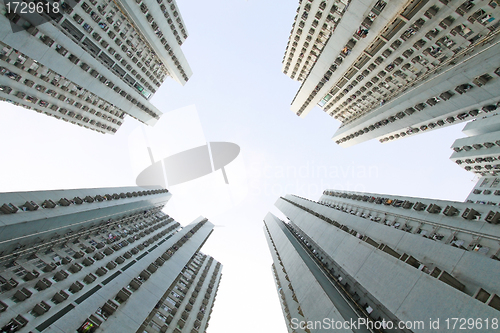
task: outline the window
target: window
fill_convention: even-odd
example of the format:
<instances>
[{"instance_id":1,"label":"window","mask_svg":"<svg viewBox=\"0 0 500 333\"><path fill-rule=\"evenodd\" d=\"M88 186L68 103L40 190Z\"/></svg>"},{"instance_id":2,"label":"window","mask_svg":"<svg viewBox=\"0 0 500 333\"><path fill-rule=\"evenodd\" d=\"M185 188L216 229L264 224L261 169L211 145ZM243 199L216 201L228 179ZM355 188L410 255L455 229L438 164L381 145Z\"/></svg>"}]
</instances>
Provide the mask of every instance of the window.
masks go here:
<instances>
[{"instance_id":1,"label":"window","mask_svg":"<svg viewBox=\"0 0 500 333\"><path fill-rule=\"evenodd\" d=\"M167 317L157 312L155 315L158 319L164 322L166 322L167 318Z\"/></svg>"},{"instance_id":2,"label":"window","mask_svg":"<svg viewBox=\"0 0 500 333\"><path fill-rule=\"evenodd\" d=\"M154 321L150 321L149 326L153 327L155 330L160 331L161 327L156 323Z\"/></svg>"},{"instance_id":3,"label":"window","mask_svg":"<svg viewBox=\"0 0 500 333\"><path fill-rule=\"evenodd\" d=\"M20 277L24 277L22 276L26 275L27 271L22 267L19 267L15 268L12 272L16 275Z\"/></svg>"},{"instance_id":4,"label":"window","mask_svg":"<svg viewBox=\"0 0 500 333\"><path fill-rule=\"evenodd\" d=\"M92 32L92 30L93 30L89 24L85 23L83 25L84 30L86 30L88 32Z\"/></svg>"}]
</instances>

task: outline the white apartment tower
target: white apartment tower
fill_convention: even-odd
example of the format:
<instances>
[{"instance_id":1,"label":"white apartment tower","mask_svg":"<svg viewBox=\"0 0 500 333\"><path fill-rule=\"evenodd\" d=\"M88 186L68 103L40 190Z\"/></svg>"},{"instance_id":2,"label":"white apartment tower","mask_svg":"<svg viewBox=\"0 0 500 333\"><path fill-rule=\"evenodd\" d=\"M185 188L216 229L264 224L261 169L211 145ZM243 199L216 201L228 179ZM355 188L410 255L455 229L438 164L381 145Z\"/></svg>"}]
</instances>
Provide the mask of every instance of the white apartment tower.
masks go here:
<instances>
[{"instance_id":1,"label":"white apartment tower","mask_svg":"<svg viewBox=\"0 0 500 333\"><path fill-rule=\"evenodd\" d=\"M500 308L500 287L496 279L500 271L500 212L494 207L478 204L370 193L326 190L318 202L291 195L281 197L275 204L287 218L286 222L269 213L265 219L265 232L273 259L273 272L289 332L325 332L333 330L325 325L336 323L366 323L355 328L343 326L345 332L408 332L436 330L435 322L439 320L438 331L453 331L449 317L480 318L483 324L488 323L489 330L498 329L498 319Z\"/></svg>"},{"instance_id":2,"label":"white apartment tower","mask_svg":"<svg viewBox=\"0 0 500 333\"><path fill-rule=\"evenodd\" d=\"M453 152L450 159L468 171L470 171L480 176L497 176L500 172L500 166L499 162L500 152L500 117L496 114L492 114L468 123L467 123L462 132L468 136L455 140L452 146Z\"/></svg>"},{"instance_id":3,"label":"white apartment tower","mask_svg":"<svg viewBox=\"0 0 500 333\"><path fill-rule=\"evenodd\" d=\"M500 177L488 175L483 177L479 178L473 189L471 191L465 202L497 206L500 205Z\"/></svg>"},{"instance_id":4,"label":"white apartment tower","mask_svg":"<svg viewBox=\"0 0 500 333\"><path fill-rule=\"evenodd\" d=\"M454 151L450 159L466 170L471 172L480 177L474 188L468 196L467 201L476 203L494 205L500 204L500 190L499 186L500 180L500 117L495 113L467 123L463 130L466 137L458 139L453 143L452 148Z\"/></svg>"},{"instance_id":5,"label":"white apartment tower","mask_svg":"<svg viewBox=\"0 0 500 333\"><path fill-rule=\"evenodd\" d=\"M343 123L332 138L339 144L346 147L375 138L385 142L475 118L496 109L499 100L500 82L500 48L499 43L500 10L498 1L396 0L389 3L382 0L360 1L324 1L315 0L300 2L283 63L284 74L303 82L292 103L291 109L302 118L316 105Z\"/></svg>"},{"instance_id":6,"label":"white apartment tower","mask_svg":"<svg viewBox=\"0 0 500 333\"><path fill-rule=\"evenodd\" d=\"M186 28L174 0L155 1L151 0L134 1L130 0L111 1L96 0L49 2L57 5L57 13L43 14L47 22L41 25L33 17L17 13L1 3L0 28L0 99L103 133L114 133L119 128L127 114L148 125L153 125L163 113L148 101L169 75L181 84L187 82L192 73L181 49L181 45L188 36Z\"/></svg>"},{"instance_id":7,"label":"white apartment tower","mask_svg":"<svg viewBox=\"0 0 500 333\"><path fill-rule=\"evenodd\" d=\"M213 229L213 224L201 217L184 227L161 211L171 195L167 190L136 187L108 188L5 193L0 193L0 312L0 330L7 332L144 332L192 333L205 332L221 276L221 264L199 251Z\"/></svg>"}]
</instances>

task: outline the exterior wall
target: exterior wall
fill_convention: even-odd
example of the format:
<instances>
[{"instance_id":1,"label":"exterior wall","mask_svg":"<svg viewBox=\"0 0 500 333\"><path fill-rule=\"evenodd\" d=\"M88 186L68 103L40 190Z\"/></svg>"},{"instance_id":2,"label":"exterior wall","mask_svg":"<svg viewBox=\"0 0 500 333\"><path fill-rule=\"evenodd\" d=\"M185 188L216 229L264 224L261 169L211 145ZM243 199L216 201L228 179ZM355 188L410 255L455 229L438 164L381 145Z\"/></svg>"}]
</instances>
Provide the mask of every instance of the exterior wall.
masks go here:
<instances>
[{"instance_id":1,"label":"exterior wall","mask_svg":"<svg viewBox=\"0 0 500 333\"><path fill-rule=\"evenodd\" d=\"M104 133L114 133L121 124L125 113L151 126L159 119L162 113L148 101L167 76L171 76L183 85L192 73L180 48L187 35L183 22L173 0L158 3L154 1L122 1L118 3L91 0L79 2L74 8L66 7L62 15L46 24L31 27L29 22L15 15L0 16L0 42L2 47L0 64L3 68L0 79L0 98ZM16 33L12 33L11 24L30 28Z\"/></svg>"},{"instance_id":2,"label":"exterior wall","mask_svg":"<svg viewBox=\"0 0 500 333\"><path fill-rule=\"evenodd\" d=\"M496 73L500 59L498 55L499 45L495 44L483 52L443 72L435 74L398 97L386 102L370 113L370 116L362 117L345 124L334 135L333 140L345 147L376 138L382 143L399 139L408 136L449 126L487 115L490 105L496 109L496 104L499 100L500 79ZM488 74L491 79L488 83L480 86L474 84L475 78ZM469 84L473 88L461 94L455 89L465 84ZM426 107L420 112L421 105Z\"/></svg>"},{"instance_id":3,"label":"exterior wall","mask_svg":"<svg viewBox=\"0 0 500 333\"><path fill-rule=\"evenodd\" d=\"M160 4L154 0L144 0L139 4L135 1L123 1L119 2L122 9L126 11L127 15L131 19L137 30L141 32L147 44L156 55L155 61L160 61L166 70L166 74L170 76L183 85L187 82L192 74L191 70L182 52L180 47L188 36L185 26L174 0L164 1ZM156 75L153 70L152 75Z\"/></svg>"},{"instance_id":4,"label":"exterior wall","mask_svg":"<svg viewBox=\"0 0 500 333\"><path fill-rule=\"evenodd\" d=\"M0 210L4 214L0 214L0 249L3 259L21 254L17 251L28 252L25 248L33 245L33 243L46 244L51 238L56 242L62 242L64 237L72 238L74 233L81 228L85 230L100 225L111 219L119 219L128 214L165 205L172 195L166 190L135 187L125 187L121 188L109 188L20 192L0 193ZM11 205L18 210L14 213L6 214L6 206Z\"/></svg>"},{"instance_id":5,"label":"exterior wall","mask_svg":"<svg viewBox=\"0 0 500 333\"><path fill-rule=\"evenodd\" d=\"M477 117L484 106L498 103L498 62L498 32L500 8L493 2L453 2L433 0L391 1L390 6L386 6L386 1L352 1L342 15L329 39L306 77L292 104L292 111L303 117L317 104L326 112L343 123L332 139L345 147L375 138L385 142ZM291 34L297 34L296 23ZM313 6L321 2L313 0ZM295 21L300 23L300 14ZM459 87L469 85L465 90ZM298 10L303 10L303 3Z\"/></svg>"},{"instance_id":6,"label":"exterior wall","mask_svg":"<svg viewBox=\"0 0 500 333\"><path fill-rule=\"evenodd\" d=\"M500 170L500 164L497 163L500 152L500 130L499 125L500 117L496 114L471 122L462 130L469 136L467 137L458 139L453 143L452 148L455 152L451 155L450 159L468 171L470 171L482 176L496 176Z\"/></svg>"},{"instance_id":7,"label":"exterior wall","mask_svg":"<svg viewBox=\"0 0 500 333\"><path fill-rule=\"evenodd\" d=\"M292 285L289 276L282 260L274 239L277 237L276 241L278 241L279 236L270 234L270 229L268 228L268 224L276 223L277 218L271 214L268 214L265 219L265 225L264 232L266 237L273 261L272 269L277 291L280 298L280 303L282 308L283 314L286 319L288 332L307 332L307 329L301 330L300 328L296 330L292 329L292 318L296 318L298 321L302 321L306 320L303 313Z\"/></svg>"},{"instance_id":8,"label":"exterior wall","mask_svg":"<svg viewBox=\"0 0 500 333\"><path fill-rule=\"evenodd\" d=\"M368 1L350 1L348 7L344 10L336 27L311 70L307 76L292 102L291 109L299 116L303 117L328 94L331 89L336 85L337 81L342 80L343 76L357 57L359 55L363 54L364 47L358 45L363 45L366 47L368 42L374 34L370 34L364 39L355 37L358 30L365 17L369 16L373 9L380 1L374 0ZM390 5L381 12L375 8L374 11L382 15L382 19L378 19L374 20L372 30L377 31L382 28L381 24L388 21L395 15L402 5L403 1L392 1ZM345 55L342 51L349 42L350 55ZM356 43L357 47L353 47L351 40L352 38Z\"/></svg>"},{"instance_id":9,"label":"exterior wall","mask_svg":"<svg viewBox=\"0 0 500 333\"><path fill-rule=\"evenodd\" d=\"M500 182L500 178L495 176L484 176L479 179L469 195L466 200L466 202L493 205L495 206L500 204L500 191L499 186Z\"/></svg>"},{"instance_id":10,"label":"exterior wall","mask_svg":"<svg viewBox=\"0 0 500 333\"><path fill-rule=\"evenodd\" d=\"M316 62L318 57L322 52L325 45L343 16L349 1L340 1L304 1L299 4L283 60L283 66L282 71L291 78L302 82L307 76Z\"/></svg>"},{"instance_id":11,"label":"exterior wall","mask_svg":"<svg viewBox=\"0 0 500 333\"><path fill-rule=\"evenodd\" d=\"M463 129L462 132L469 137L477 135L500 131L500 117L497 116L498 112L467 123Z\"/></svg>"},{"instance_id":12,"label":"exterior wall","mask_svg":"<svg viewBox=\"0 0 500 333\"><path fill-rule=\"evenodd\" d=\"M397 320L412 321L421 320L427 325L430 318L444 320L453 316L478 317L496 317L500 308L498 304L498 285L495 280L500 270L499 258L490 258L473 250L469 251L457 244L451 245L442 242L429 233L427 238L421 231L413 233L408 224L402 226L405 216L407 222L417 221L405 208L388 205L372 203L363 200L363 196L372 197L370 193L335 192L341 196L331 195L332 191L326 191L319 203L290 195L278 200L276 205L289 219L288 223L299 236L307 239L307 244L313 248L322 261L333 264L333 271L348 280L350 291L360 287L371 297L365 304L373 309L385 308L386 313L396 316ZM428 219L421 219L419 225L423 230L433 222L435 214L429 213L420 213L429 215ZM456 217L453 222L457 231L462 229L463 225L460 221L461 217ZM499 230L489 230L490 237L497 239ZM472 222L470 229L487 231ZM406 198L392 196L383 200L401 200ZM399 220L394 220L396 210L400 210ZM429 331L429 326L423 329L412 329L418 331ZM381 215L382 219L371 219ZM445 330L441 324L441 332ZM440 232L440 227L434 230ZM486 274L476 274L480 271Z\"/></svg>"},{"instance_id":13,"label":"exterior wall","mask_svg":"<svg viewBox=\"0 0 500 333\"><path fill-rule=\"evenodd\" d=\"M353 216L356 221L361 221L368 226L374 227L378 225L383 227L381 233L395 230L399 230L398 234L406 236L406 233L430 240L429 244L441 244L451 247L457 247L470 252L456 252L461 253L476 252L485 257L487 263L491 259L498 260L500 249L498 242L500 238L500 228L496 224L485 221L491 211L496 212L495 207L487 205L430 199L368 193L327 190L319 201L337 208L328 209L338 214L345 213ZM443 213L452 207L456 210L452 216L448 216ZM465 215L467 209L476 213L474 219L468 219L463 216L471 218L474 214L470 216ZM411 208L403 208L407 203ZM416 210L417 205L422 210ZM391 226L390 230L384 226Z\"/></svg>"},{"instance_id":14,"label":"exterior wall","mask_svg":"<svg viewBox=\"0 0 500 333\"><path fill-rule=\"evenodd\" d=\"M183 268L196 253L213 228L213 224L209 222L203 224L200 229L193 234L186 243L179 247L177 251L146 281L143 281L139 290L135 291L130 300L121 305L116 315L106 321L101 327L104 332L134 332L138 330L151 311L160 301L163 294L175 280ZM144 262L143 266L131 267L131 271L123 282L128 283L134 276L138 276L149 264L169 250L176 250L172 247L179 241L184 241L183 237L187 235L196 225L203 221L201 217L198 220L179 231L177 236L166 242L148 254L149 259ZM106 297L113 297L120 289L120 285L116 285L115 290L106 293Z\"/></svg>"},{"instance_id":15,"label":"exterior wall","mask_svg":"<svg viewBox=\"0 0 500 333\"><path fill-rule=\"evenodd\" d=\"M268 239L272 240L272 244L276 245L276 250L270 248L271 252L276 251L279 255L287 276L290 281L289 290L284 291L286 303L288 304L290 319L287 316L287 320L293 333L292 323L305 319L307 321L323 321L324 318L329 318L336 321L343 321L344 319L334 303L332 302L314 276L308 268L282 230L282 222L270 214L265 217L266 232ZM299 329L295 332L308 332L309 330L301 330ZM327 330L310 330L316 332L322 332ZM349 329L344 332L351 332ZM283 306L283 298L281 301Z\"/></svg>"},{"instance_id":16,"label":"exterior wall","mask_svg":"<svg viewBox=\"0 0 500 333\"><path fill-rule=\"evenodd\" d=\"M198 258L209 270L200 270L197 276L202 279L204 273L211 273L214 278L205 280L195 306L200 303L199 310L190 313L185 323L198 328L201 333L206 327L215 295L213 291L220 279L220 264L197 253L212 231L213 225L201 216L185 228L161 211L171 195L165 190L153 190L134 187L5 193L0 194L0 202L8 203L0 208L2 246L0 276L0 304L4 313L0 322L0 328L15 323L19 331L70 332L89 325L107 332L133 332L137 331L189 263ZM17 212L7 213L14 208L18 208ZM195 329L189 332L199 332Z\"/></svg>"},{"instance_id":17,"label":"exterior wall","mask_svg":"<svg viewBox=\"0 0 500 333\"><path fill-rule=\"evenodd\" d=\"M199 252L193 258L191 262L181 271L176 280L162 297L161 302L151 313L138 331L142 332L145 331L150 333L159 332L188 332L193 333L204 332L206 329L221 276L221 264L209 257Z\"/></svg>"}]
</instances>

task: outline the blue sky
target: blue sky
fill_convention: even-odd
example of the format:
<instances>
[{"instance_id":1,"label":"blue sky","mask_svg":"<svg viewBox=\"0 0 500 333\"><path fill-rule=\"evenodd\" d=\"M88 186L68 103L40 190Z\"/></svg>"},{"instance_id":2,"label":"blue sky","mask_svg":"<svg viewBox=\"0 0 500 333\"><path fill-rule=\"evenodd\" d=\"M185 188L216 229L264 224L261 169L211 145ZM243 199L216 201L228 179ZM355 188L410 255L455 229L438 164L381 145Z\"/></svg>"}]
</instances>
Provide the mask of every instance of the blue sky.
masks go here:
<instances>
[{"instance_id":1,"label":"blue sky","mask_svg":"<svg viewBox=\"0 0 500 333\"><path fill-rule=\"evenodd\" d=\"M300 84L281 73L281 64L298 1L222 0L218 1L177 1L189 33L183 49L194 74L184 88L169 78L151 100L164 113L192 105L196 106L206 141L232 141L241 147L240 159L244 172L239 174L246 196L212 216L207 216L217 227L203 250L224 264L222 280L210 323L208 333L231 333L260 332L284 333L286 330L271 272L271 260L263 231L263 219L268 211L277 213L273 206L278 196L291 193L317 200L325 188L333 188L446 199L463 201L473 186L473 176L447 159L453 151L449 148L455 139L463 136L460 124L382 145L376 140L345 149L338 146L330 139L340 124L317 107L303 120L290 111L290 104ZM1 191L10 191L135 185L136 172L131 163L132 156L129 144L131 134L143 125L128 117L115 136L99 134L38 113L2 103L0 114L0 139L2 143ZM195 211L203 204L192 199L192 192L171 190L178 202L186 202ZM180 208L173 217L186 225L191 212Z\"/></svg>"}]
</instances>

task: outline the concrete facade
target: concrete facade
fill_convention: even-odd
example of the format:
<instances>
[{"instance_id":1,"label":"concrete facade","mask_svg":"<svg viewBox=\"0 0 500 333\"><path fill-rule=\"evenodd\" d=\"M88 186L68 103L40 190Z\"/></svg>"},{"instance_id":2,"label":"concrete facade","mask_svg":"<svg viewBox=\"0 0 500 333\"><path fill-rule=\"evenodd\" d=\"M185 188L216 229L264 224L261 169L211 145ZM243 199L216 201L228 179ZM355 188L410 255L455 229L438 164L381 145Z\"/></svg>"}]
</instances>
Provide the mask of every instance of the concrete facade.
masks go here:
<instances>
[{"instance_id":1,"label":"concrete facade","mask_svg":"<svg viewBox=\"0 0 500 333\"><path fill-rule=\"evenodd\" d=\"M184 268L161 299L161 304L156 307L150 314L138 331L142 331L150 333L163 332L174 333L185 332L194 333L205 332L209 324L210 315L213 305L221 277L221 264L214 260L208 256L198 252L189 263Z\"/></svg>"},{"instance_id":2,"label":"concrete facade","mask_svg":"<svg viewBox=\"0 0 500 333\"><path fill-rule=\"evenodd\" d=\"M127 114L148 125L153 125L163 113L148 102L168 75L184 85L192 74L180 47L188 35L174 0L156 2L152 0L111 2L91 0L76 3L68 2L50 22L35 26L24 17L8 12L3 3L0 8L5 15L0 15L0 99L88 128L104 133L115 133L123 121L123 117ZM11 24L25 29L14 33Z\"/></svg>"},{"instance_id":3,"label":"concrete facade","mask_svg":"<svg viewBox=\"0 0 500 333\"><path fill-rule=\"evenodd\" d=\"M1 228L0 305L4 313L0 321L0 327L7 329L12 326L19 332L68 332L72 331L87 332L205 332L221 274L221 264L198 252L214 228L207 219L200 217L184 228L161 210L171 196L168 190L136 187L112 188L6 193L0 194ZM171 318L160 325L151 321L162 305L174 299L178 303L170 304L167 312L173 315L178 311L180 318Z\"/></svg>"},{"instance_id":4,"label":"concrete facade","mask_svg":"<svg viewBox=\"0 0 500 333\"><path fill-rule=\"evenodd\" d=\"M466 170L474 173L480 177L476 184L467 198L466 201L471 203L486 204L495 206L500 204L500 190L496 188L500 182L499 174L500 170L499 158L500 154L500 117L495 113L470 122L464 127L463 132L467 137L461 138L456 140L451 147L454 151L450 158L455 163Z\"/></svg>"},{"instance_id":5,"label":"concrete facade","mask_svg":"<svg viewBox=\"0 0 500 333\"><path fill-rule=\"evenodd\" d=\"M320 49L308 72L301 72L303 82L292 103L291 109L302 118L316 105L343 123L332 138L339 144L346 147L375 138L385 142L475 118L493 110L498 100L500 70L498 66L500 10L496 1L472 1L458 2L435 0L391 1L390 6L384 1L352 1L343 6L342 12L332 18L335 26L327 41ZM304 32L311 25L315 15L301 15L309 2L304 1L299 8L290 40L300 44L303 38L297 28L305 24ZM288 45L284 60L284 72L288 74L286 68L301 62L289 55ZM309 7L311 12L319 4L326 3L326 10L337 3L333 1L313 1ZM300 66L292 67L303 70Z\"/></svg>"},{"instance_id":6,"label":"concrete facade","mask_svg":"<svg viewBox=\"0 0 500 333\"><path fill-rule=\"evenodd\" d=\"M466 170L474 173L479 176L488 177L497 176L500 170L500 164L498 164L498 160L500 153L500 118L497 114L493 114L474 121L470 122L464 127L463 132L468 136L456 140L451 147L454 151L450 159Z\"/></svg>"},{"instance_id":7,"label":"concrete facade","mask_svg":"<svg viewBox=\"0 0 500 333\"><path fill-rule=\"evenodd\" d=\"M466 202L473 203L484 204L496 206L500 204L500 189L498 189L500 182L500 177L494 176L484 176L479 179L474 187L471 191L466 200Z\"/></svg>"},{"instance_id":8,"label":"concrete facade","mask_svg":"<svg viewBox=\"0 0 500 333\"><path fill-rule=\"evenodd\" d=\"M300 250L289 247L296 241L307 251L331 282L343 292L348 304L358 311L359 319L365 316L375 323L394 322L394 328L385 325L384 332L431 331L429 319L440 321L440 328L431 330L447 332L446 319L454 317L475 318L497 318L500 310L500 291L496 278L500 272L500 229L497 224L498 218L493 219L489 212L492 207L486 205L368 193L326 190L318 202L290 195L280 198L275 205L288 219L286 223L271 215L266 216L265 224L274 242L271 248L275 266L284 265L296 296L307 291L310 283L303 283L302 278L310 274L305 266L294 272L302 264L296 257ZM300 307L307 321L323 320L323 314L315 316L308 303L299 300L296 306ZM326 305L322 288L322 292L312 291L308 297L317 297L319 303ZM292 237L286 238L279 236L278 229L289 230ZM338 310L345 306L346 301L336 301L333 306ZM412 328L398 325L407 322L414 324ZM324 329L312 329L311 332L328 332ZM344 315L341 320L350 321L350 317Z\"/></svg>"}]
</instances>

